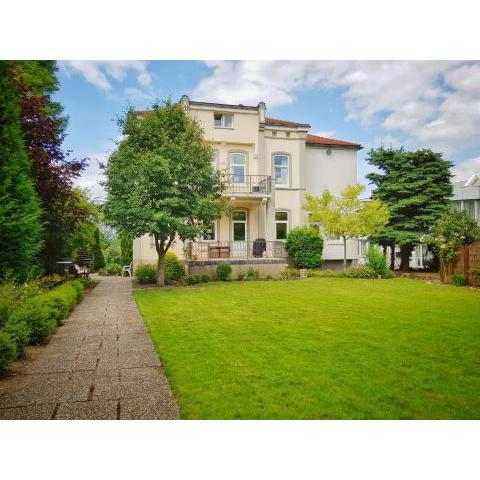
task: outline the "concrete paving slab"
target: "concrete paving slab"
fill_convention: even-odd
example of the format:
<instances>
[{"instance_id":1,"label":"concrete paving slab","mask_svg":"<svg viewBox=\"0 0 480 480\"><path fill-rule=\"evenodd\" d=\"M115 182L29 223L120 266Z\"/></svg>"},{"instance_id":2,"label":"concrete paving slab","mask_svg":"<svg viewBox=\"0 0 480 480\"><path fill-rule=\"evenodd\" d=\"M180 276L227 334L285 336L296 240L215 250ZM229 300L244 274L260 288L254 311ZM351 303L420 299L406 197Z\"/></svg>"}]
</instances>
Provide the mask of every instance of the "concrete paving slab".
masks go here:
<instances>
[{"instance_id":1,"label":"concrete paving slab","mask_svg":"<svg viewBox=\"0 0 480 480\"><path fill-rule=\"evenodd\" d=\"M178 409L165 376L131 294L131 279L118 277L99 277L100 283L94 290L86 295L83 301L46 345L27 348L25 358L15 363L11 375L0 379L0 419L32 419L36 418L77 419L139 419L148 418L155 419L178 418Z\"/></svg>"}]
</instances>

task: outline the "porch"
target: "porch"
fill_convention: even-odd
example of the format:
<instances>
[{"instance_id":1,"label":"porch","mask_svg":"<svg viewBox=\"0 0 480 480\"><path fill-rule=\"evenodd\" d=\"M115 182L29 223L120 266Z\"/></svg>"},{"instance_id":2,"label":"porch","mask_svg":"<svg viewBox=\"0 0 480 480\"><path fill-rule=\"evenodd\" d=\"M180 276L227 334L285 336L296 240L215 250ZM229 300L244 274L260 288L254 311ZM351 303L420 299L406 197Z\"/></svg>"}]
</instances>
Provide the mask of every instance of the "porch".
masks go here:
<instances>
[{"instance_id":1,"label":"porch","mask_svg":"<svg viewBox=\"0 0 480 480\"><path fill-rule=\"evenodd\" d=\"M280 259L284 260L288 257L285 247L285 243L281 241L267 241L263 239L257 239L253 241L196 241L187 243L185 248L187 260L199 261L212 260L227 260Z\"/></svg>"}]
</instances>

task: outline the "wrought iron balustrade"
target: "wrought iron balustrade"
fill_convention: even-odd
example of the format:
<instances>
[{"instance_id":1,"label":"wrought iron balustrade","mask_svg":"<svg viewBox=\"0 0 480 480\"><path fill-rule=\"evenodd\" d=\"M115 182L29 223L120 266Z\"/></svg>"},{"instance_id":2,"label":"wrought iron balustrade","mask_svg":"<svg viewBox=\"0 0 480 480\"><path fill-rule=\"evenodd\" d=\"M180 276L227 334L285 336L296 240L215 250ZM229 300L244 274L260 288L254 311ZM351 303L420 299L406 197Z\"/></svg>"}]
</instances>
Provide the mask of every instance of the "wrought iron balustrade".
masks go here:
<instances>
[{"instance_id":1,"label":"wrought iron balustrade","mask_svg":"<svg viewBox=\"0 0 480 480\"><path fill-rule=\"evenodd\" d=\"M226 193L246 193L269 194L271 193L271 186L272 180L271 176L263 175L247 175L225 174L224 177L224 181L226 185Z\"/></svg>"}]
</instances>

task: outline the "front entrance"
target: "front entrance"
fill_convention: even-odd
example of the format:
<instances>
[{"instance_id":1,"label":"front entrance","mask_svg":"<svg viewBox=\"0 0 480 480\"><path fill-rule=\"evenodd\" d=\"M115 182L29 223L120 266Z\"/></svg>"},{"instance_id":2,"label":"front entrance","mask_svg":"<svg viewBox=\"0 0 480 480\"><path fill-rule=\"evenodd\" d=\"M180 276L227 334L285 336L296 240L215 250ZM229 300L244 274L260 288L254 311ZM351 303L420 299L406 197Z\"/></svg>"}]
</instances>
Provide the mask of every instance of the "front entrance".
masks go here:
<instances>
[{"instance_id":1,"label":"front entrance","mask_svg":"<svg viewBox=\"0 0 480 480\"><path fill-rule=\"evenodd\" d=\"M241 257L246 258L248 253L248 244L247 215L247 211L243 210L234 210L232 213L232 226L231 226L233 242L232 247L232 256L237 258Z\"/></svg>"}]
</instances>

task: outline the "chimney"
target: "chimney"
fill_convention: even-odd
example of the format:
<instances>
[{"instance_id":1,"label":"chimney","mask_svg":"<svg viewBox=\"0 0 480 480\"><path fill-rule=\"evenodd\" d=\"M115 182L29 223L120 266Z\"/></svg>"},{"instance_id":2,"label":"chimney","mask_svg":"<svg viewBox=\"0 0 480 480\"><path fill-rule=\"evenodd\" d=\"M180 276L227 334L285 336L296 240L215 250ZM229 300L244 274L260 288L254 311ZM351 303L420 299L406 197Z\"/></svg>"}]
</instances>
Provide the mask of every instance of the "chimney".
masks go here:
<instances>
[{"instance_id":1,"label":"chimney","mask_svg":"<svg viewBox=\"0 0 480 480\"><path fill-rule=\"evenodd\" d=\"M180 100L180 105L186 110L189 108L189 104L190 100L188 96L183 94Z\"/></svg>"},{"instance_id":2,"label":"chimney","mask_svg":"<svg viewBox=\"0 0 480 480\"><path fill-rule=\"evenodd\" d=\"M262 101L257 106L259 114L259 122L261 123L265 123L266 104Z\"/></svg>"}]
</instances>

